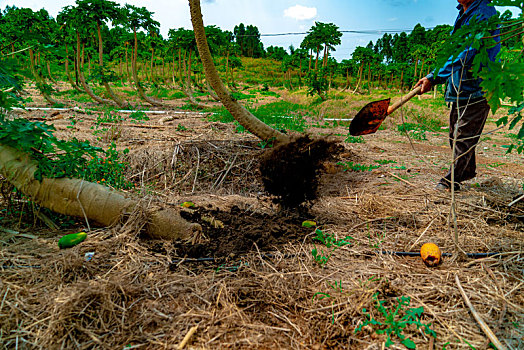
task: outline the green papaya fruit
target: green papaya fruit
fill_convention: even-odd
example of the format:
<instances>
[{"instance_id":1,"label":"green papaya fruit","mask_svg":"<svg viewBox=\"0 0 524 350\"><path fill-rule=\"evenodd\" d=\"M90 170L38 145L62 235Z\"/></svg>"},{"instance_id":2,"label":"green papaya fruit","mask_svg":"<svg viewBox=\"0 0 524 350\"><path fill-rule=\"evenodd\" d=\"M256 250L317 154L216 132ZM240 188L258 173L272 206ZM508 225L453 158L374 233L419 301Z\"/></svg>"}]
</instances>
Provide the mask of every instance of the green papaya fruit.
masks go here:
<instances>
[{"instance_id":1,"label":"green papaya fruit","mask_svg":"<svg viewBox=\"0 0 524 350\"><path fill-rule=\"evenodd\" d=\"M68 234L64 236L58 241L58 245L60 249L69 248L70 248L80 243L85 240L87 236L87 232L77 232L79 233Z\"/></svg>"}]
</instances>

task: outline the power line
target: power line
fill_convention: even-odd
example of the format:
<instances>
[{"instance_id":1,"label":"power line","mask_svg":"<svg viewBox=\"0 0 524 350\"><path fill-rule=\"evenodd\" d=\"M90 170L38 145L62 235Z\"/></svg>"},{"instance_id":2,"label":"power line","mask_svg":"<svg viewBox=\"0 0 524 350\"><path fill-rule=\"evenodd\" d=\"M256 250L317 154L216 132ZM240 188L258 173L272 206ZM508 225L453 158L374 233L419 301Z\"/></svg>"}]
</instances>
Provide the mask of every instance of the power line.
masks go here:
<instances>
[{"instance_id":1,"label":"power line","mask_svg":"<svg viewBox=\"0 0 524 350\"><path fill-rule=\"evenodd\" d=\"M340 30L339 32L343 33L360 34L380 34L393 33L412 32L414 29L376 29L374 30ZM275 33L261 34L255 35L257 34L249 34L235 35L238 37L253 37L257 36L263 37L261 36L270 37L282 36L297 35L305 35L310 33L308 32L286 32L282 33ZM428 27L430 28L424 28L427 30L431 30L435 27Z\"/></svg>"}]
</instances>

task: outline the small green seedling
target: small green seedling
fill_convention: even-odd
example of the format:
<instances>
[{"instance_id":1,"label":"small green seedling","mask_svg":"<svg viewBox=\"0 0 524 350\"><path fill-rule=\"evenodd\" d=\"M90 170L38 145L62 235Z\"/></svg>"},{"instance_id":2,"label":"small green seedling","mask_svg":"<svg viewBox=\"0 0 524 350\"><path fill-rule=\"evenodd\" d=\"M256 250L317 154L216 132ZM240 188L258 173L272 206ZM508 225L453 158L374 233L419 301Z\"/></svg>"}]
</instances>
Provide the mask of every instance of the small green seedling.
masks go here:
<instances>
[{"instance_id":1,"label":"small green seedling","mask_svg":"<svg viewBox=\"0 0 524 350\"><path fill-rule=\"evenodd\" d=\"M328 249L324 250L323 248L319 248L315 245L312 250L312 254L315 261L321 266L325 265L328 261L336 249L343 246L351 244L350 240L354 238L347 236L343 239L337 240L333 234L326 233L321 230L317 228L315 231L316 235L313 239L314 241L318 241Z\"/></svg>"}]
</instances>

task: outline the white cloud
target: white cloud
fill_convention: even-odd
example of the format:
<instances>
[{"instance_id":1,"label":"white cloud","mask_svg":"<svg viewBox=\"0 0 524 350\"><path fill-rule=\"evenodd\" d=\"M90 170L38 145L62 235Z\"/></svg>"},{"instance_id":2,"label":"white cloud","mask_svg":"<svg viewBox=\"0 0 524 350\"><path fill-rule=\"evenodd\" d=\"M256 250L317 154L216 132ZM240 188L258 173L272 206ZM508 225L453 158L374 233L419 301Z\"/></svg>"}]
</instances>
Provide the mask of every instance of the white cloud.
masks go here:
<instances>
[{"instance_id":1,"label":"white cloud","mask_svg":"<svg viewBox=\"0 0 524 350\"><path fill-rule=\"evenodd\" d=\"M388 18L389 23L390 22L393 22L398 20L398 17L390 17L392 18Z\"/></svg>"},{"instance_id":2,"label":"white cloud","mask_svg":"<svg viewBox=\"0 0 524 350\"><path fill-rule=\"evenodd\" d=\"M299 5L296 5L284 10L284 15L285 17L289 17L298 20L308 20L313 18L316 17L317 13L317 9L314 7L310 8Z\"/></svg>"}]
</instances>

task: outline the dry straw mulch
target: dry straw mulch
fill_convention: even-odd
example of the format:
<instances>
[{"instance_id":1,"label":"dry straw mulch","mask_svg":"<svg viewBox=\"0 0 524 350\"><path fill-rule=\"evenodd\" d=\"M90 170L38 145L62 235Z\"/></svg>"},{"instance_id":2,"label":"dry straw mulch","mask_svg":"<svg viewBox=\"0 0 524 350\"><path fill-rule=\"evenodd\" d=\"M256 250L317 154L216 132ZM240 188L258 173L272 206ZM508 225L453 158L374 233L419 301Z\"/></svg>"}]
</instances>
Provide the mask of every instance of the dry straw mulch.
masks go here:
<instances>
[{"instance_id":1,"label":"dry straw mulch","mask_svg":"<svg viewBox=\"0 0 524 350\"><path fill-rule=\"evenodd\" d=\"M351 235L353 244L337 249L323 268L314 262L311 253L313 232L301 242L278 247L271 258L256 249L244 256L234 258L220 266L210 263L170 263L177 254L170 242L142 241L137 235L145 219L138 211L124 224L90 232L88 240L75 248L59 251L56 245L57 237L45 235L33 238L1 232L0 338L5 348L82 349L94 348L105 349L177 349L182 342L187 348L204 349L232 348L361 349L384 349L385 336L376 334L377 326L368 325L359 332L354 330L367 319L363 309L383 323L384 317L376 310L376 299L385 301L385 306L392 310L401 296L410 298L409 308L424 307L421 322L430 326L438 335L433 348L486 348L488 342L465 305L455 282L456 274L476 309L505 345L513 349L523 348L524 297L522 287L524 282L523 225L494 204L507 200L508 191L495 191L492 187L459 196L459 226L462 247L469 252L501 251L500 255L477 260L453 261L448 257L436 270L425 267L419 259L377 253L382 250L415 250L430 237L446 252L453 252L450 230L448 196L415 189L408 192L401 186L384 191L381 195L353 191L344 196L324 198L310 208L311 214L322 226L322 230L339 238ZM428 349L433 340L411 325L401 332L417 343L417 348ZM392 335L393 348L403 348L398 337ZM85 252L96 252L91 260L85 261ZM228 201L228 196L219 197L222 204ZM265 208L253 208L249 210L278 210ZM239 195L231 199L238 203Z\"/></svg>"}]
</instances>

